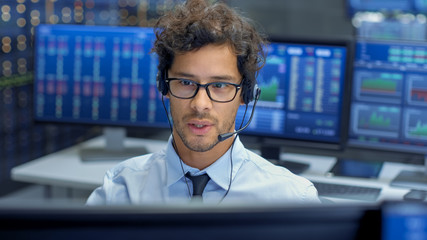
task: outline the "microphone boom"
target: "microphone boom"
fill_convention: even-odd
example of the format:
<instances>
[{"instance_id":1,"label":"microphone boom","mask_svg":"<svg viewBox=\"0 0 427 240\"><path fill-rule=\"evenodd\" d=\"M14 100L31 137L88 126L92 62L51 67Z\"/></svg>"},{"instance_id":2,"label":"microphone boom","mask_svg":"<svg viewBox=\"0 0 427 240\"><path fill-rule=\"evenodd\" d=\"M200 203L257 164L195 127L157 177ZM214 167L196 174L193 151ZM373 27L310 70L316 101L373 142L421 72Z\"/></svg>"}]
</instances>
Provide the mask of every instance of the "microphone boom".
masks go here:
<instances>
[{"instance_id":1,"label":"microphone boom","mask_svg":"<svg viewBox=\"0 0 427 240\"><path fill-rule=\"evenodd\" d=\"M221 142L231 137L235 134L237 134L239 133L248 127L251 122L254 115L255 105L256 107L257 101L258 103L260 88L259 91L256 96L250 117L247 123L241 128L236 131L228 133L226 133L218 135L218 141Z\"/></svg>"}]
</instances>

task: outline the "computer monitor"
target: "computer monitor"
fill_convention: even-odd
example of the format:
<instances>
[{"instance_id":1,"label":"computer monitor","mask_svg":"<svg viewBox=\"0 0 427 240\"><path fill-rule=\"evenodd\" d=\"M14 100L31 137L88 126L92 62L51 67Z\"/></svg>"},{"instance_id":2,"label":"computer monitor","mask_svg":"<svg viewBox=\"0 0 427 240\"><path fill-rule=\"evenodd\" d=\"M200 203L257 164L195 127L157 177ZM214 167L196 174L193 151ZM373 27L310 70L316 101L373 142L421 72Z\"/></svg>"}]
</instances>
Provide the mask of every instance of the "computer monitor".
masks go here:
<instances>
[{"instance_id":1,"label":"computer monitor","mask_svg":"<svg viewBox=\"0 0 427 240\"><path fill-rule=\"evenodd\" d=\"M366 149L378 149L384 151L401 152L411 154L427 155L427 43L411 41L386 41L357 39L354 64L354 74L353 81L348 146ZM403 171L397 178L392 181L392 185L408 187L427 190L427 175L423 172L413 172Z\"/></svg>"},{"instance_id":2,"label":"computer monitor","mask_svg":"<svg viewBox=\"0 0 427 240\"><path fill-rule=\"evenodd\" d=\"M399 240L422 239L427 239L427 206L426 202L403 201L405 202L384 202L381 208L382 223L381 232L382 240Z\"/></svg>"},{"instance_id":3,"label":"computer monitor","mask_svg":"<svg viewBox=\"0 0 427 240\"><path fill-rule=\"evenodd\" d=\"M427 2L426 2L422 0L413 0L413 4L414 6L415 12L423 14L427 13Z\"/></svg>"},{"instance_id":4,"label":"computer monitor","mask_svg":"<svg viewBox=\"0 0 427 240\"><path fill-rule=\"evenodd\" d=\"M411 40L422 41L426 39L426 23L422 20L415 19L411 21L406 20L390 19L384 19L380 21L361 21L359 26L356 29L356 35L361 38L381 39L386 40Z\"/></svg>"},{"instance_id":5,"label":"computer monitor","mask_svg":"<svg viewBox=\"0 0 427 240\"><path fill-rule=\"evenodd\" d=\"M63 25L39 25L35 32L34 114L35 121L62 123L87 124L107 126L105 133L107 137L106 149L83 149L82 154L83 160L105 160L109 159L120 160L145 153L143 147L134 149L128 148L124 149L123 144L126 133L123 127L136 127L165 128L169 127L161 96L156 87L156 80L158 59L155 54L150 54L155 36L152 28L107 26Z\"/></svg>"},{"instance_id":6,"label":"computer monitor","mask_svg":"<svg viewBox=\"0 0 427 240\"><path fill-rule=\"evenodd\" d=\"M272 204L266 205L246 205L241 203L233 206L132 206L126 207L115 206L83 208L73 207L59 207L39 208L23 207L0 207L0 236L4 239L74 239L155 239L162 240L195 238L200 237L207 240L226 239L272 239L296 239L300 240L323 239L337 240L356 239L379 239L380 233L380 218L378 206L342 206L338 205L320 206L280 206Z\"/></svg>"},{"instance_id":7,"label":"computer monitor","mask_svg":"<svg viewBox=\"0 0 427 240\"><path fill-rule=\"evenodd\" d=\"M404 12L413 12L414 10L413 2L409 0L388 0L385 2L382 0L371 0L367 1L361 0L346 0L348 11L351 16L358 12L383 12L387 13Z\"/></svg>"},{"instance_id":8,"label":"computer monitor","mask_svg":"<svg viewBox=\"0 0 427 240\"><path fill-rule=\"evenodd\" d=\"M300 40L286 41L272 41L267 50L267 60L265 65L261 70L257 79L258 84L261 89L261 95L256 107L253 119L249 127L241 134L261 137L264 144L263 152L266 158L279 159L280 147L285 146L294 146L324 149L340 149L345 137L345 132L343 128L345 124L345 100L349 70L348 65L351 46L351 41L323 41L317 40L304 41ZM237 129L243 120L245 106L241 106L238 112L236 123ZM279 162L286 166L287 162ZM301 169L291 169L295 171L301 171Z\"/></svg>"}]
</instances>

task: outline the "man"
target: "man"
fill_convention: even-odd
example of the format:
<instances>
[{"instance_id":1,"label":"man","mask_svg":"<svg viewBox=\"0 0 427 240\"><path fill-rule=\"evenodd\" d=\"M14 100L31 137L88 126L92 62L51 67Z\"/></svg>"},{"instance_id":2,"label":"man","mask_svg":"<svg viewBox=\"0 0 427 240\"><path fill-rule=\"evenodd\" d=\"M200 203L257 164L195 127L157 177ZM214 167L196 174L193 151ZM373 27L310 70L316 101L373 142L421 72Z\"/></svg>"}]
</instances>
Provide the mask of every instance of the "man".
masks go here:
<instances>
[{"instance_id":1,"label":"man","mask_svg":"<svg viewBox=\"0 0 427 240\"><path fill-rule=\"evenodd\" d=\"M174 11L160 18L157 24L156 41L153 49L159 56L159 64L158 87L160 92L170 100L170 108L173 125L172 134L167 145L163 151L134 158L123 162L106 173L103 186L95 190L87 201L87 205L112 204L140 204L188 202L193 198L202 198L204 203L219 203L240 201L293 203L318 202L317 191L309 181L271 163L246 149L235 134L221 138L225 134L234 132L236 114L240 105L249 103L258 94L255 77L265 59L263 53L264 39L245 19L223 4L208 5L204 0L194 0L177 7Z\"/></svg>"}]
</instances>

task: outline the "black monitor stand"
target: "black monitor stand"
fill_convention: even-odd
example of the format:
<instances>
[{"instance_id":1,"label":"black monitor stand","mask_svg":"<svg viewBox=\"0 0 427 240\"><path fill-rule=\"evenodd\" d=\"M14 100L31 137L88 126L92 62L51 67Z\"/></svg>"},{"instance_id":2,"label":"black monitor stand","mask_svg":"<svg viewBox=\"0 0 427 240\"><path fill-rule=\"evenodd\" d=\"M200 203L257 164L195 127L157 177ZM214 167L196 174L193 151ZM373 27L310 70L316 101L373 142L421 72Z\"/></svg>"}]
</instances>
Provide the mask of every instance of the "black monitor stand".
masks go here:
<instances>
[{"instance_id":1,"label":"black monitor stand","mask_svg":"<svg viewBox=\"0 0 427 240\"><path fill-rule=\"evenodd\" d=\"M268 160L276 165L282 166L286 168L295 174L300 174L302 173L309 168L309 164L308 163L304 163L285 160L281 160L280 157L281 150L280 147L274 146L265 146L265 145L261 147L261 156Z\"/></svg>"},{"instance_id":2,"label":"black monitor stand","mask_svg":"<svg viewBox=\"0 0 427 240\"><path fill-rule=\"evenodd\" d=\"M122 161L130 158L148 153L145 147L141 146L135 147L128 147L124 146L124 142L126 137L126 129L118 127L107 127L103 129L103 136L105 140L105 146L101 147L88 147L80 149L80 156L81 160L85 162L96 161Z\"/></svg>"},{"instance_id":3,"label":"black monitor stand","mask_svg":"<svg viewBox=\"0 0 427 240\"><path fill-rule=\"evenodd\" d=\"M394 178L390 184L392 186L409 188L411 189L418 190L427 191L427 154L425 155L424 156L424 166L423 171L409 171L405 170L400 172L396 178Z\"/></svg>"}]
</instances>

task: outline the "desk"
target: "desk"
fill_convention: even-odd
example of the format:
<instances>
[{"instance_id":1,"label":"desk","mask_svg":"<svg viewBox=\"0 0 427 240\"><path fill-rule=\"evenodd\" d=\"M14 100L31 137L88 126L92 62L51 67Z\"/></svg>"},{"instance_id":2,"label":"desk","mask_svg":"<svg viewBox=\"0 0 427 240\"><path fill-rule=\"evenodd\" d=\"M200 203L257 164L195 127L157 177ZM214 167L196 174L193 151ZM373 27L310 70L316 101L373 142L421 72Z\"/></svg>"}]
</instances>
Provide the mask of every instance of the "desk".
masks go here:
<instances>
[{"instance_id":1,"label":"desk","mask_svg":"<svg viewBox=\"0 0 427 240\"><path fill-rule=\"evenodd\" d=\"M411 189L392 187L388 184L398 175L401 170L419 170L420 166L388 162L384 162L384 163L378 178L367 179L367 178L344 177L336 176L331 176L328 172L336 162L336 158L332 157L297 154L287 153L281 154L281 159L307 163L311 166L300 176L302 176L312 181L330 183L347 184L351 185L371 187L382 189L381 193L376 202L381 202L385 200L402 200L403 196ZM361 202L356 200L330 198L335 202L341 203L352 202Z\"/></svg>"},{"instance_id":2,"label":"desk","mask_svg":"<svg viewBox=\"0 0 427 240\"><path fill-rule=\"evenodd\" d=\"M11 172L11 178L16 181L31 183L54 187L60 187L72 189L81 189L91 191L102 184L104 175L106 171L118 163L117 161L82 162L79 157L79 149L86 147L100 147L105 145L102 137L98 137L72 147L48 155L13 168ZM377 201L390 200L401 200L403 195L407 193L409 189L390 187L388 183L402 170L417 170L420 166L386 162L383 167L378 179L348 178L350 177L331 177L326 174L336 161L333 157L283 153L280 159L304 162L311 164L309 168L302 176L314 181L318 181L356 185L378 187L383 189ZM144 147L150 152L155 152L165 148L166 141L144 139L126 138L124 145L130 147L135 147L139 146ZM334 201L341 202L355 201L351 200L334 199Z\"/></svg>"},{"instance_id":3,"label":"desk","mask_svg":"<svg viewBox=\"0 0 427 240\"><path fill-rule=\"evenodd\" d=\"M42 157L15 167L11 171L11 179L17 181L41 185L46 186L46 197L52 197L52 189L59 187L65 189L66 193L61 193L65 191L55 191L62 192L58 195L68 195L65 197L70 197L70 191L75 190L83 190L83 195L94 190L98 186L102 185L104 176L106 171L116 165L119 161L104 161L84 162L80 161L79 152L81 148L100 147L105 146L105 142L103 137L97 137L95 138L68 148ZM165 145L165 141L141 139L130 138L126 138L124 145L128 147L145 147L149 152L160 151ZM82 196L83 199L88 196Z\"/></svg>"}]
</instances>

